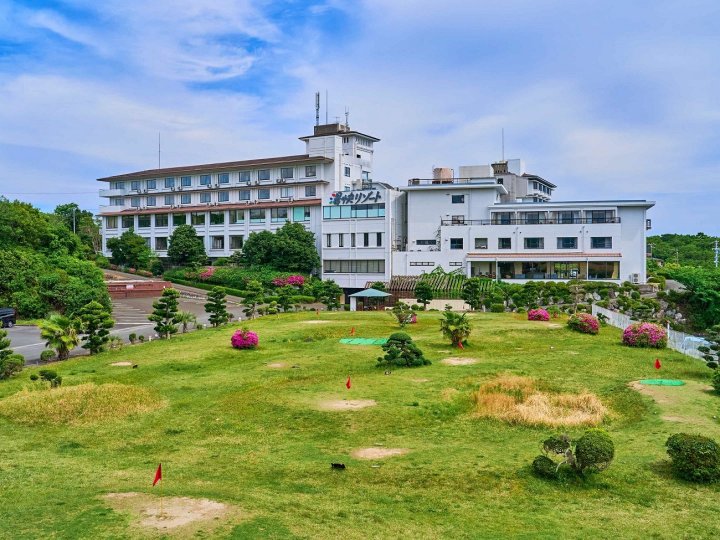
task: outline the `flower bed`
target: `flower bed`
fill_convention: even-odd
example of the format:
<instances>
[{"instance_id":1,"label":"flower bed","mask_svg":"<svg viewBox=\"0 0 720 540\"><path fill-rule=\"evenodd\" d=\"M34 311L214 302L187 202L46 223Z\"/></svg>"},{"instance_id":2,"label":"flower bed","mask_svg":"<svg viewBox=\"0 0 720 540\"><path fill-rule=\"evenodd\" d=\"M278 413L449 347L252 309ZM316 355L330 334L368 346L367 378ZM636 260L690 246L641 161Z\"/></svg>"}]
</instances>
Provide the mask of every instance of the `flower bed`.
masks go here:
<instances>
[{"instance_id":1,"label":"flower bed","mask_svg":"<svg viewBox=\"0 0 720 540\"><path fill-rule=\"evenodd\" d=\"M640 323L634 323L630 325L624 330L622 340L625 345L636 347L665 348L667 345L667 333L662 327L653 323L644 322Z\"/></svg>"},{"instance_id":2,"label":"flower bed","mask_svg":"<svg viewBox=\"0 0 720 540\"><path fill-rule=\"evenodd\" d=\"M598 334L599 330L599 320L593 315L582 313L575 314L570 317L567 324L570 329L583 333L590 334Z\"/></svg>"},{"instance_id":3,"label":"flower bed","mask_svg":"<svg viewBox=\"0 0 720 540\"><path fill-rule=\"evenodd\" d=\"M234 348L241 349L252 349L258 346L259 340L258 335L254 332L245 329L241 329L236 331L233 335L231 339L231 343Z\"/></svg>"},{"instance_id":4,"label":"flower bed","mask_svg":"<svg viewBox=\"0 0 720 540\"><path fill-rule=\"evenodd\" d=\"M286 286L287 285L299 287L303 286L305 282L304 276L300 275L292 275L285 277L278 277L272 280L272 284L278 287Z\"/></svg>"},{"instance_id":5,"label":"flower bed","mask_svg":"<svg viewBox=\"0 0 720 540\"><path fill-rule=\"evenodd\" d=\"M528 320L535 321L549 321L550 317L547 310L540 308L535 309L528 310Z\"/></svg>"}]
</instances>

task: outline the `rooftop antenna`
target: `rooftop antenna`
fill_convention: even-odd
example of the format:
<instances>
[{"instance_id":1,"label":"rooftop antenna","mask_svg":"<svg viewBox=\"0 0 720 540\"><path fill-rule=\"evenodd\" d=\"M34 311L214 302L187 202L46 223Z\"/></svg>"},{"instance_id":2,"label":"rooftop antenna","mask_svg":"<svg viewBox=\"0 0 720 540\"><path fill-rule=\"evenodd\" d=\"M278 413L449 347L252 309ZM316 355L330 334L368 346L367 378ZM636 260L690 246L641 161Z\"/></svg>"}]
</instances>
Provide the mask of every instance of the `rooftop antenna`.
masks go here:
<instances>
[{"instance_id":1,"label":"rooftop antenna","mask_svg":"<svg viewBox=\"0 0 720 540\"><path fill-rule=\"evenodd\" d=\"M345 110L345 125L346 129L349 129L349 109L346 105Z\"/></svg>"},{"instance_id":2,"label":"rooftop antenna","mask_svg":"<svg viewBox=\"0 0 720 540\"><path fill-rule=\"evenodd\" d=\"M501 137L502 153L502 157L501 161L505 161L505 155L504 136L504 128L501 128Z\"/></svg>"},{"instance_id":3,"label":"rooftop antenna","mask_svg":"<svg viewBox=\"0 0 720 540\"><path fill-rule=\"evenodd\" d=\"M326 98L325 117L325 123L327 126L328 122L328 92L326 88Z\"/></svg>"},{"instance_id":4,"label":"rooftop antenna","mask_svg":"<svg viewBox=\"0 0 720 540\"><path fill-rule=\"evenodd\" d=\"M316 92L315 95L315 125L317 126L319 125L320 105L320 92Z\"/></svg>"}]
</instances>

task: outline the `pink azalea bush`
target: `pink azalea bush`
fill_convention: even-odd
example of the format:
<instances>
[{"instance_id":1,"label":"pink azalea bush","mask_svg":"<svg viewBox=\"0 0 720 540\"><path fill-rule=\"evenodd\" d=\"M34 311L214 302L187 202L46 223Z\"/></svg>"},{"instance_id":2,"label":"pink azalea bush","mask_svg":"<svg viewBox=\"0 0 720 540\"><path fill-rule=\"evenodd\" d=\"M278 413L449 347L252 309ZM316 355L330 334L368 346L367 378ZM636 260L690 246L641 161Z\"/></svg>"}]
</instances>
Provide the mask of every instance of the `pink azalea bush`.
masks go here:
<instances>
[{"instance_id":1,"label":"pink azalea bush","mask_svg":"<svg viewBox=\"0 0 720 540\"><path fill-rule=\"evenodd\" d=\"M595 316L584 313L578 313L580 314L575 314L570 317L567 324L570 329L583 333L592 334L598 334L599 330L599 321Z\"/></svg>"},{"instance_id":2,"label":"pink azalea bush","mask_svg":"<svg viewBox=\"0 0 720 540\"><path fill-rule=\"evenodd\" d=\"M528 312L528 320L533 321L549 321L550 317L548 311L542 308L537 308L535 309L530 309Z\"/></svg>"},{"instance_id":3,"label":"pink azalea bush","mask_svg":"<svg viewBox=\"0 0 720 540\"><path fill-rule=\"evenodd\" d=\"M213 276L216 270L216 268L212 266L208 266L204 271L199 274L199 278L203 280L207 280Z\"/></svg>"},{"instance_id":4,"label":"pink azalea bush","mask_svg":"<svg viewBox=\"0 0 720 540\"><path fill-rule=\"evenodd\" d=\"M241 349L253 349L258 345L259 341L258 335L254 332L250 331L246 329L236 330L231 339L231 343L234 348Z\"/></svg>"},{"instance_id":5,"label":"pink azalea bush","mask_svg":"<svg viewBox=\"0 0 720 540\"><path fill-rule=\"evenodd\" d=\"M279 277L272 280L273 285L280 287L288 285L294 286L298 287L304 285L305 281L304 276L300 275L292 275L285 278Z\"/></svg>"},{"instance_id":6,"label":"pink azalea bush","mask_svg":"<svg viewBox=\"0 0 720 540\"><path fill-rule=\"evenodd\" d=\"M660 326L654 323L643 322L639 323L634 323L628 326L623 333L623 344L634 347L640 347L663 348L667 347L667 332Z\"/></svg>"}]
</instances>

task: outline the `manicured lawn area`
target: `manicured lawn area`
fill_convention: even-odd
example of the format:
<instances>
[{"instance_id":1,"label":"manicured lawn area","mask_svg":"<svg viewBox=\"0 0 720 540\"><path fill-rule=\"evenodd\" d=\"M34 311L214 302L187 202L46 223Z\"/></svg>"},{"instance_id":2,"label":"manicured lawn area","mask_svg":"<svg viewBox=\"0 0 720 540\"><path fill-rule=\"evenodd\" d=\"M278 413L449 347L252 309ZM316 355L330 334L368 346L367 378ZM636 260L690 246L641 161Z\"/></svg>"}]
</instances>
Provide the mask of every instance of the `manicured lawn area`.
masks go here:
<instances>
[{"instance_id":1,"label":"manicured lawn area","mask_svg":"<svg viewBox=\"0 0 720 540\"><path fill-rule=\"evenodd\" d=\"M203 528L202 537L257 538L448 538L518 537L535 538L708 538L720 536L720 486L695 486L670 477L663 442L678 431L698 432L720 440L720 398L707 393L709 370L698 361L670 351L633 350L620 345L621 331L605 326L597 337L567 331L563 321L529 322L514 314L473 314L474 331L466 350L451 349L439 333L439 312L420 313L419 323L406 328L434 365L412 369L395 369L389 376L375 366L381 347L339 344L355 326L357 337L380 338L398 330L394 318L384 313L320 313L325 323L313 324L315 312L265 317L248 324L260 337L260 349L240 352L230 348L230 337L236 326L208 330L53 365L63 378L63 388L84 383L133 385L149 391L153 404L145 412L115 419L110 409L83 424L31 424L0 417L0 506L0 538L132 538L158 534L136 525L132 513L114 511L103 496L109 493L137 492L155 494L160 490L150 486L158 461L163 463L162 495L211 499L234 506L240 514ZM604 425L616 444L616 459L608 470L585 482L555 483L535 478L528 467L551 429L523 427L475 417L471 393L499 372L533 376L562 392L594 391L613 412ZM658 403L628 387L629 381L658 376L652 364L658 355L662 361L661 376L695 383L662 391L679 393ZM408 449L408 454L377 460L360 460L349 456L354 449L376 446ZM376 400L376 406L350 411L319 411L321 401L343 399ZM0 399L31 386L28 369L16 379L0 384ZM476 364L451 366L439 362L448 356L478 359ZM346 463L345 471L332 471L330 462ZM121 361L137 364L138 368L110 366ZM349 391L344 385L349 374L353 384Z\"/></svg>"}]
</instances>

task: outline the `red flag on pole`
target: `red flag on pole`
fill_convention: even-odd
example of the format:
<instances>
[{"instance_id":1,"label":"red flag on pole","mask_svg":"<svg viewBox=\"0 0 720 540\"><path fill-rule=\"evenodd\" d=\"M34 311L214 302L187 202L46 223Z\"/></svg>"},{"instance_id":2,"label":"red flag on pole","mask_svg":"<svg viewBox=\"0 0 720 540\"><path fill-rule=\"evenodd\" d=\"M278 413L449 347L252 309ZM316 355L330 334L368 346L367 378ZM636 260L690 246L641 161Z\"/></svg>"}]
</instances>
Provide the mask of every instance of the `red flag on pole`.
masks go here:
<instances>
[{"instance_id":1,"label":"red flag on pole","mask_svg":"<svg viewBox=\"0 0 720 540\"><path fill-rule=\"evenodd\" d=\"M346 388L349 389L351 388L351 379L349 375L346 382Z\"/></svg>"},{"instance_id":2,"label":"red flag on pole","mask_svg":"<svg viewBox=\"0 0 720 540\"><path fill-rule=\"evenodd\" d=\"M654 368L659 370L661 367L661 363L659 359L656 359L655 362L654 366L656 367Z\"/></svg>"},{"instance_id":3,"label":"red flag on pole","mask_svg":"<svg viewBox=\"0 0 720 540\"><path fill-rule=\"evenodd\" d=\"M153 488L162 478L162 473L161 464L159 464L157 469L155 475L153 483Z\"/></svg>"},{"instance_id":4,"label":"red flag on pole","mask_svg":"<svg viewBox=\"0 0 720 540\"><path fill-rule=\"evenodd\" d=\"M462 342L458 342L458 346L459 348L464 350L464 346L463 346Z\"/></svg>"},{"instance_id":5,"label":"red flag on pole","mask_svg":"<svg viewBox=\"0 0 720 540\"><path fill-rule=\"evenodd\" d=\"M356 328L352 327L350 333L351 336L354 336L355 334L355 329Z\"/></svg>"}]
</instances>

